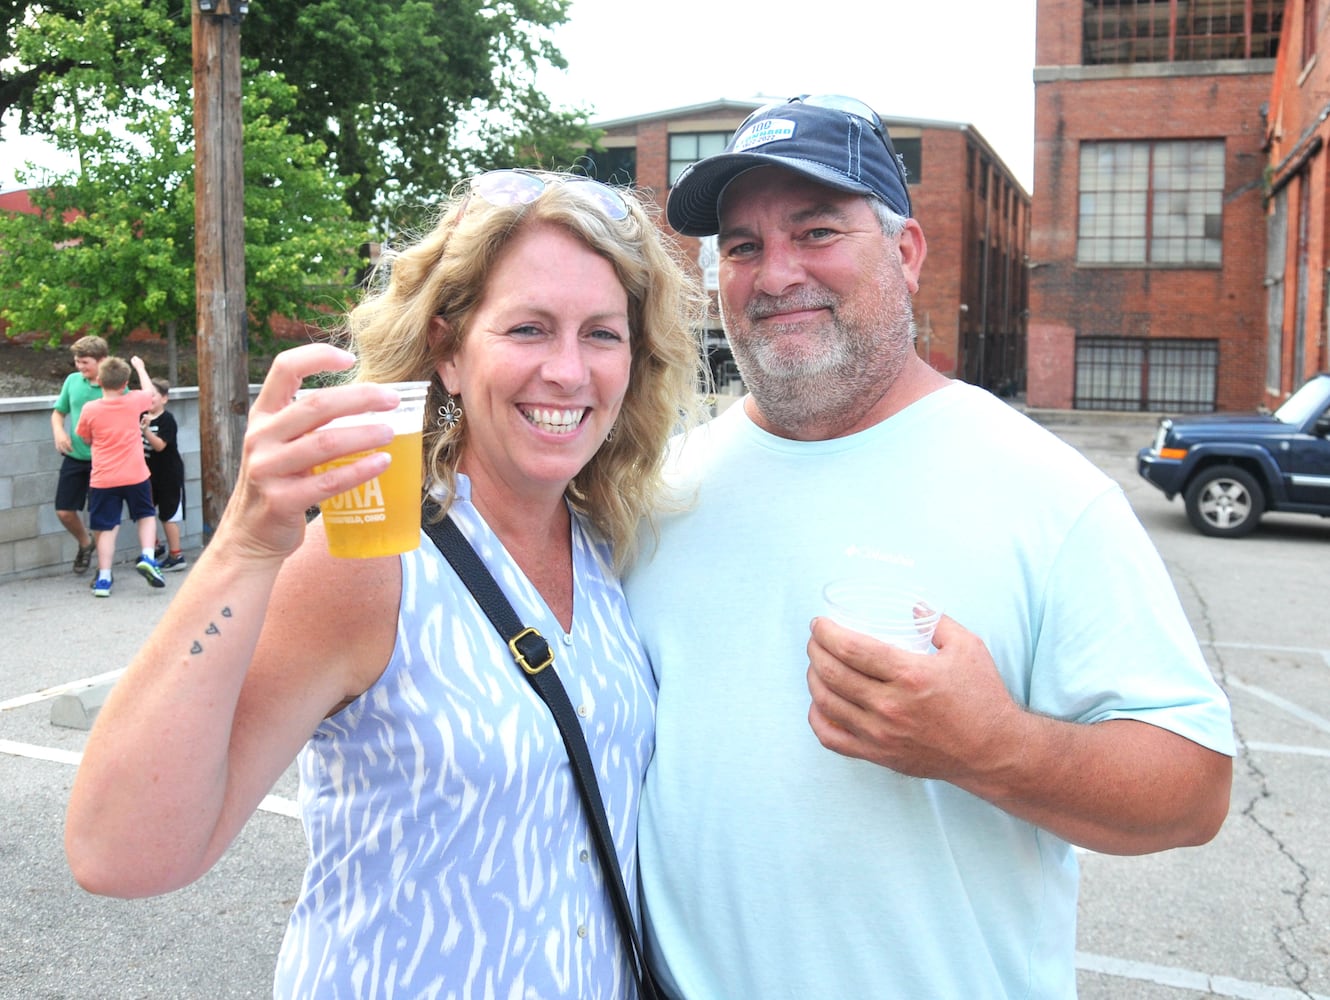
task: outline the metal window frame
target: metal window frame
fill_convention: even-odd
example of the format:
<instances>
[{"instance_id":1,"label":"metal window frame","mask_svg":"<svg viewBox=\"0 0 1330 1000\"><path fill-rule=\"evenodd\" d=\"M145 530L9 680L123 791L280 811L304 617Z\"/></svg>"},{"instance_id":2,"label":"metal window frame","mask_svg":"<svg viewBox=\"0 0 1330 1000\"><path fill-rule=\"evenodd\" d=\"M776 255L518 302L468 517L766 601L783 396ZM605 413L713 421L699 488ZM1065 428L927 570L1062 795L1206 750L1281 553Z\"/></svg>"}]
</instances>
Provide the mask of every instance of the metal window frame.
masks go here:
<instances>
[{"instance_id":1,"label":"metal window frame","mask_svg":"<svg viewBox=\"0 0 1330 1000\"><path fill-rule=\"evenodd\" d=\"M669 187L673 185L684 168L702 158L697 152L703 137L718 136L722 138L722 146L728 141L732 133L724 131L711 130L703 131L671 132L668 137L667 150L667 180ZM695 153L689 158L675 157L673 147L675 139L692 139Z\"/></svg>"},{"instance_id":2,"label":"metal window frame","mask_svg":"<svg viewBox=\"0 0 1330 1000\"><path fill-rule=\"evenodd\" d=\"M1225 59L1273 58L1277 54L1285 0L1134 0L1083 0L1082 27L1082 65L1102 65Z\"/></svg>"},{"instance_id":3,"label":"metal window frame","mask_svg":"<svg viewBox=\"0 0 1330 1000\"><path fill-rule=\"evenodd\" d=\"M1078 198L1076 262L1079 267L1212 268L1223 266L1222 226L1226 157L1225 139L1193 138L1187 139L1085 140L1080 146L1081 167L1077 170ZM1189 168L1170 171L1185 183L1185 187L1160 186L1160 155L1165 146L1184 146L1191 157L1203 147L1217 147L1220 162L1217 183L1212 187L1191 185L1201 175ZM1086 188L1086 163L1096 150L1108 146L1145 151L1143 188L1113 182L1130 178L1125 171L1136 167L1111 168L1107 175L1108 185ZM1217 201L1218 213L1184 212L1184 221L1200 219L1203 232L1165 233L1164 215L1156 222L1156 207L1160 199L1206 197ZM1120 232L1118 222L1132 223L1139 219L1141 232ZM1103 200L1105 210L1086 211L1087 199ZM1181 257L1164 259L1160 251L1181 246ZM1087 222L1093 218L1099 231L1107 224L1108 231L1087 232ZM1218 255L1210 260L1205 253L1217 241ZM1140 209L1131 209L1130 201L1139 200ZM1129 244L1140 244L1139 255Z\"/></svg>"},{"instance_id":4,"label":"metal window frame","mask_svg":"<svg viewBox=\"0 0 1330 1000\"><path fill-rule=\"evenodd\" d=\"M1130 412L1161 411L1177 413L1214 411L1217 407L1219 343L1217 339L1163 338L1132 338L1085 335L1076 337L1075 351L1073 408Z\"/></svg>"}]
</instances>

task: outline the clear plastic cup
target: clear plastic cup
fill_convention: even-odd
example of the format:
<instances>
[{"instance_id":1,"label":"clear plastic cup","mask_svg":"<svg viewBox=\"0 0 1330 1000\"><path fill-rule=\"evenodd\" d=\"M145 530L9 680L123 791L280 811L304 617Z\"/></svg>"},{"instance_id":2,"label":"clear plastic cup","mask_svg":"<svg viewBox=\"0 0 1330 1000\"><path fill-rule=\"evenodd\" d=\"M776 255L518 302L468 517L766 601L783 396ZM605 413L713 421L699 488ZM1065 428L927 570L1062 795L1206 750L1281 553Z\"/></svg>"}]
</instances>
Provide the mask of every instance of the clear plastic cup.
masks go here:
<instances>
[{"instance_id":1,"label":"clear plastic cup","mask_svg":"<svg viewBox=\"0 0 1330 1000\"><path fill-rule=\"evenodd\" d=\"M932 650L932 639L940 614L921 594L895 583L871 578L848 578L828 582L823 591L828 617L846 627L871 636L896 647L921 653Z\"/></svg>"},{"instance_id":2,"label":"clear plastic cup","mask_svg":"<svg viewBox=\"0 0 1330 1000\"><path fill-rule=\"evenodd\" d=\"M336 418L326 426L333 427L387 422L394 428L393 440L381 449L393 456L389 467L378 477L319 503L330 553L336 557L363 558L397 555L418 548L421 522L422 436L428 382L408 382L388 384L400 396L400 403L394 411L375 411ZM358 452L315 467L316 472L353 462L370 452Z\"/></svg>"}]
</instances>

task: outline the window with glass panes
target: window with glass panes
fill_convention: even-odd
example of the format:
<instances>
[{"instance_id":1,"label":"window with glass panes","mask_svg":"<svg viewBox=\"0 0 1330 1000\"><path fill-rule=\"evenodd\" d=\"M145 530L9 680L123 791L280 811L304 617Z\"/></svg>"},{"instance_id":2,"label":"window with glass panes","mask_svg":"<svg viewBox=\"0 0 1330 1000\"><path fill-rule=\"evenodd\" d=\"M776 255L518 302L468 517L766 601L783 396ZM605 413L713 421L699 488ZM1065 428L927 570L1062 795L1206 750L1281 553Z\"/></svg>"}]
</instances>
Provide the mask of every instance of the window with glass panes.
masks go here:
<instances>
[{"instance_id":1,"label":"window with glass panes","mask_svg":"<svg viewBox=\"0 0 1330 1000\"><path fill-rule=\"evenodd\" d=\"M1169 141L1145 142L1086 142L1081 144L1077 260L1082 265L1133 265L1163 267L1209 267L1221 264L1222 206L1224 179L1224 144L1222 140Z\"/></svg>"},{"instance_id":2,"label":"window with glass panes","mask_svg":"<svg viewBox=\"0 0 1330 1000\"><path fill-rule=\"evenodd\" d=\"M1086 0L1082 0L1082 62L1087 65L1213 60L1274 58L1278 50L1285 0ZM1308 0L1308 9L1318 5Z\"/></svg>"},{"instance_id":3,"label":"window with glass panes","mask_svg":"<svg viewBox=\"0 0 1330 1000\"><path fill-rule=\"evenodd\" d=\"M920 137L893 137L892 143L906 170L907 183L912 185L920 183L922 179L922 143Z\"/></svg>"},{"instance_id":4,"label":"window with glass panes","mask_svg":"<svg viewBox=\"0 0 1330 1000\"><path fill-rule=\"evenodd\" d=\"M1076 340L1074 408L1131 411L1207 412L1215 410L1217 379L1218 342L1214 340L1159 339L1078 336Z\"/></svg>"},{"instance_id":5,"label":"window with glass panes","mask_svg":"<svg viewBox=\"0 0 1330 1000\"><path fill-rule=\"evenodd\" d=\"M669 184L672 186L686 167L692 163L705 157L723 152L730 136L729 132L705 132L701 133L676 133L670 135L669 148Z\"/></svg>"},{"instance_id":6,"label":"window with glass panes","mask_svg":"<svg viewBox=\"0 0 1330 1000\"><path fill-rule=\"evenodd\" d=\"M599 150L587 149L573 171L581 173L607 184L630 186L636 184L636 155L637 151L635 146L611 147Z\"/></svg>"}]
</instances>

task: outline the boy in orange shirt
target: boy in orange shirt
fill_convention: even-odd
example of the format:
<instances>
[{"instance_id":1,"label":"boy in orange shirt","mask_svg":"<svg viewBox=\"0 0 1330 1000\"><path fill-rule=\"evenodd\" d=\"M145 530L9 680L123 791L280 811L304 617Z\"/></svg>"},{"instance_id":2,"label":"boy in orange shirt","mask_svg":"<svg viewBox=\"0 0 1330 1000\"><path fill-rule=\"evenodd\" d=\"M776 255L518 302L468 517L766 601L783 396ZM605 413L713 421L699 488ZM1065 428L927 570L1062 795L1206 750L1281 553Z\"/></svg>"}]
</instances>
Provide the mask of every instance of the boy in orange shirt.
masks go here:
<instances>
[{"instance_id":1,"label":"boy in orange shirt","mask_svg":"<svg viewBox=\"0 0 1330 1000\"><path fill-rule=\"evenodd\" d=\"M137 523L141 555L135 568L153 588L165 587L165 581L154 558L156 538L156 513L151 490L149 471L144 457L140 423L140 416L154 407L149 378L142 359L136 356L131 359L142 389L128 390L130 365L117 356L103 359L98 370L103 396L84 405L76 433L92 446L92 465L89 495L89 521L96 534L98 573L91 590L95 597L110 597L112 583L112 568L123 503L129 506L130 517Z\"/></svg>"}]
</instances>

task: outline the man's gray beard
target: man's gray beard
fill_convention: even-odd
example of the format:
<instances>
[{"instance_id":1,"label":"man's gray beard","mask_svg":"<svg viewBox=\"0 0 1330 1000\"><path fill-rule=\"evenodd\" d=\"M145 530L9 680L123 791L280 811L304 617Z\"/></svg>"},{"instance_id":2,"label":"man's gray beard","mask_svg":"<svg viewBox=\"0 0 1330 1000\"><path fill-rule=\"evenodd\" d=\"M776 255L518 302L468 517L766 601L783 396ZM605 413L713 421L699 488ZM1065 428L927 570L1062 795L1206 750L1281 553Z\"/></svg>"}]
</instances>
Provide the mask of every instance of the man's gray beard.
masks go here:
<instances>
[{"instance_id":1,"label":"man's gray beard","mask_svg":"<svg viewBox=\"0 0 1330 1000\"><path fill-rule=\"evenodd\" d=\"M792 359L781 355L778 336L741 347L730 343L745 386L752 394L765 420L775 427L795 432L853 424L877 402L898 376L916 337L909 301L906 296L903 310L882 304L871 321L875 332L846 328L837 320L833 320L839 336L829 337L817 355Z\"/></svg>"}]
</instances>

